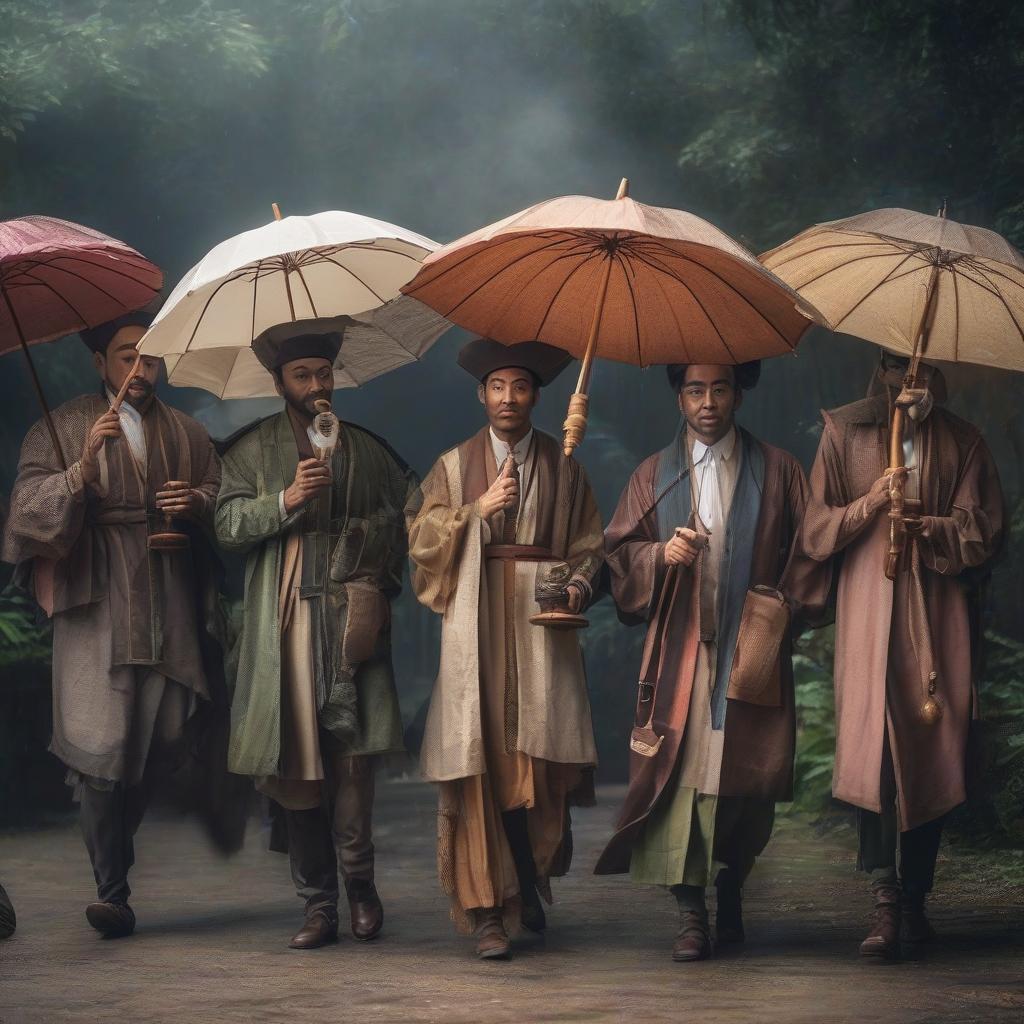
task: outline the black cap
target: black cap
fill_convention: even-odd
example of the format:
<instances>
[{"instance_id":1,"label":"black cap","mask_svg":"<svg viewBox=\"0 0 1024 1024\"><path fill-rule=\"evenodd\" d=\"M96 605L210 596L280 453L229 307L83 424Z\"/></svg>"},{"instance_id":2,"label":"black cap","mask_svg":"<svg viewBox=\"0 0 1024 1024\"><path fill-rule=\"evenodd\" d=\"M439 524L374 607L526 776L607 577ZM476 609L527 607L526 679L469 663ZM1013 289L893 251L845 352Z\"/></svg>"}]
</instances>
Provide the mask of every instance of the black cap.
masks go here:
<instances>
[{"instance_id":1,"label":"black cap","mask_svg":"<svg viewBox=\"0 0 1024 1024\"><path fill-rule=\"evenodd\" d=\"M305 358L322 358L334 364L340 350L343 338L340 321L349 319L336 317L301 320L276 325L266 330L253 341L252 347L261 364L272 372L278 370L286 363Z\"/></svg>"},{"instance_id":2,"label":"black cap","mask_svg":"<svg viewBox=\"0 0 1024 1024\"><path fill-rule=\"evenodd\" d=\"M539 386L546 386L556 379L573 358L570 354L559 348L534 340L507 346L490 338L478 338L466 344L460 351L457 358L458 364L475 378L482 382L494 371L510 367L523 368L531 372Z\"/></svg>"},{"instance_id":3,"label":"black cap","mask_svg":"<svg viewBox=\"0 0 1024 1024\"><path fill-rule=\"evenodd\" d=\"M80 331L80 338L93 353L104 353L119 330L129 326L141 326L147 328L151 326L162 304L162 298L158 296L141 309L127 313L108 322Z\"/></svg>"},{"instance_id":4,"label":"black cap","mask_svg":"<svg viewBox=\"0 0 1024 1024\"><path fill-rule=\"evenodd\" d=\"M738 390L748 391L754 388L758 382L761 371L761 360L754 360L738 364L733 364L735 385ZM668 381L673 390L678 394L682 389L689 364L667 364L666 369Z\"/></svg>"}]
</instances>

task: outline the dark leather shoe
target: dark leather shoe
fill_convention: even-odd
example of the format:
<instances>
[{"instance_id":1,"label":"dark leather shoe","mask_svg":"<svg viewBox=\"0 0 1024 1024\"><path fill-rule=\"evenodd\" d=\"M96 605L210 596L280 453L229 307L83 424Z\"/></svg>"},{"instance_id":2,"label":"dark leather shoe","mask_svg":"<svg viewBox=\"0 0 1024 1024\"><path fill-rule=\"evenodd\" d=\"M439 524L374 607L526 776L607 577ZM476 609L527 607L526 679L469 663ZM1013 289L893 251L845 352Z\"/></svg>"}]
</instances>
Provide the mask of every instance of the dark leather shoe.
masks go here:
<instances>
[{"instance_id":1,"label":"dark leather shoe","mask_svg":"<svg viewBox=\"0 0 1024 1024\"><path fill-rule=\"evenodd\" d=\"M523 926L532 932L539 934L544 932L546 928L546 915L539 895L534 887L530 887L530 889L522 893L522 904L521 921Z\"/></svg>"},{"instance_id":2,"label":"dark leather shoe","mask_svg":"<svg viewBox=\"0 0 1024 1024\"><path fill-rule=\"evenodd\" d=\"M511 943L504 926L502 908L493 908L485 911L481 914L482 920L477 931L477 955L482 959L509 959L511 952Z\"/></svg>"},{"instance_id":3,"label":"dark leather shoe","mask_svg":"<svg viewBox=\"0 0 1024 1024\"><path fill-rule=\"evenodd\" d=\"M296 949L314 949L337 941L338 935L338 921L336 911L332 908L319 908L308 914L302 928L294 935L289 943L289 948Z\"/></svg>"},{"instance_id":4,"label":"dark leather shoe","mask_svg":"<svg viewBox=\"0 0 1024 1024\"><path fill-rule=\"evenodd\" d=\"M900 889L896 886L883 885L874 887L875 904L874 921L872 927L867 936L860 945L860 954L867 958L886 961L898 960L900 956L901 903Z\"/></svg>"},{"instance_id":5,"label":"dark leather shoe","mask_svg":"<svg viewBox=\"0 0 1024 1024\"><path fill-rule=\"evenodd\" d=\"M913 898L904 894L902 904L902 924L901 935L903 942L916 947L936 939L936 932L925 913L924 904L924 898Z\"/></svg>"},{"instance_id":6,"label":"dark leather shoe","mask_svg":"<svg viewBox=\"0 0 1024 1024\"><path fill-rule=\"evenodd\" d=\"M742 916L742 907L741 888L731 875L717 884L716 939L717 944L738 944L744 942L745 934Z\"/></svg>"},{"instance_id":7,"label":"dark leather shoe","mask_svg":"<svg viewBox=\"0 0 1024 1024\"><path fill-rule=\"evenodd\" d=\"M134 913L127 903L111 902L95 902L88 905L85 912L88 923L106 938L114 938L130 936L134 932L136 921Z\"/></svg>"},{"instance_id":8,"label":"dark leather shoe","mask_svg":"<svg viewBox=\"0 0 1024 1024\"><path fill-rule=\"evenodd\" d=\"M677 962L689 962L707 959L711 954L711 943L707 917L694 911L680 911L680 928L675 937L672 948L672 959Z\"/></svg>"},{"instance_id":9,"label":"dark leather shoe","mask_svg":"<svg viewBox=\"0 0 1024 1024\"><path fill-rule=\"evenodd\" d=\"M346 881L346 890L350 909L352 934L358 940L367 941L376 937L382 929L383 921L383 907L373 881L355 879Z\"/></svg>"}]
</instances>

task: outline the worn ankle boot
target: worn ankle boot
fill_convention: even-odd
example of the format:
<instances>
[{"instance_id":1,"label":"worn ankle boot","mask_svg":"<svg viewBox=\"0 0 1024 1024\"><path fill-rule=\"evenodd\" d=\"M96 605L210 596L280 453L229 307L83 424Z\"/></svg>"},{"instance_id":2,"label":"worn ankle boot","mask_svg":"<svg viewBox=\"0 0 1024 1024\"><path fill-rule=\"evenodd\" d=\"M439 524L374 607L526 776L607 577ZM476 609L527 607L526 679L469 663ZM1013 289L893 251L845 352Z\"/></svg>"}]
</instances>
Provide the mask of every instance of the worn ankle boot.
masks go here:
<instances>
[{"instance_id":1,"label":"worn ankle boot","mask_svg":"<svg viewBox=\"0 0 1024 1024\"><path fill-rule=\"evenodd\" d=\"M928 942L936 938L936 933L925 912L925 896L905 893L902 898L902 941L914 947Z\"/></svg>"},{"instance_id":2,"label":"worn ankle boot","mask_svg":"<svg viewBox=\"0 0 1024 1024\"><path fill-rule=\"evenodd\" d=\"M501 908L490 908L480 912L480 922L476 934L478 939L476 948L478 956L482 959L508 959L511 952L511 944L503 923L503 913Z\"/></svg>"},{"instance_id":3,"label":"worn ankle boot","mask_svg":"<svg viewBox=\"0 0 1024 1024\"><path fill-rule=\"evenodd\" d=\"M672 959L677 962L689 962L707 959L711 954L711 942L708 918L706 910L702 915L699 911L680 909L680 926L673 943L672 952Z\"/></svg>"},{"instance_id":4,"label":"worn ankle boot","mask_svg":"<svg viewBox=\"0 0 1024 1024\"><path fill-rule=\"evenodd\" d=\"M867 936L860 945L860 955L869 958L890 961L899 959L900 952L901 902L900 890L898 886L885 884L871 887L875 898L874 922Z\"/></svg>"}]
</instances>

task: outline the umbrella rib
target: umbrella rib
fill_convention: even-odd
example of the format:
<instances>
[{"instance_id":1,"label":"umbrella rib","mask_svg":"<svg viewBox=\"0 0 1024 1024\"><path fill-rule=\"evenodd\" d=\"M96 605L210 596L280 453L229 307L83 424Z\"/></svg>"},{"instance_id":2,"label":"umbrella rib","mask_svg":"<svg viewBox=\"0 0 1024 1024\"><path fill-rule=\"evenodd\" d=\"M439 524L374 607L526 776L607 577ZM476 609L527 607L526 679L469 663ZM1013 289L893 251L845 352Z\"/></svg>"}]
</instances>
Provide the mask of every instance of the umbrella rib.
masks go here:
<instances>
[{"instance_id":1,"label":"umbrella rib","mask_svg":"<svg viewBox=\"0 0 1024 1024\"><path fill-rule=\"evenodd\" d=\"M634 327L636 336L636 341L638 365L642 367L645 365L643 361L643 354L641 349L639 317L635 293L630 280L629 270L620 252L616 251L613 258L619 262L622 267L624 276L630 296L633 310Z\"/></svg>"},{"instance_id":2,"label":"umbrella rib","mask_svg":"<svg viewBox=\"0 0 1024 1024\"><path fill-rule=\"evenodd\" d=\"M685 339L683 328L680 322L674 305L671 301L659 277L655 275L652 280L661 293L666 305L670 311L672 315L679 337Z\"/></svg>"},{"instance_id":3,"label":"umbrella rib","mask_svg":"<svg viewBox=\"0 0 1024 1024\"><path fill-rule=\"evenodd\" d=\"M958 274L954 271L952 276L954 303L954 361L959 361L959 344L960 306L958 282ZM938 286L938 282L936 282L936 287Z\"/></svg>"},{"instance_id":4,"label":"umbrella rib","mask_svg":"<svg viewBox=\"0 0 1024 1024\"><path fill-rule=\"evenodd\" d=\"M892 252L859 256L827 268L813 277L801 282L799 286L790 285L797 290L805 288L817 283L830 274L845 270L854 264L867 260L887 259L892 257ZM893 270L898 270L916 253L912 252L904 256ZM914 267L915 272L922 268ZM925 266L931 266L930 262Z\"/></svg>"},{"instance_id":5,"label":"umbrella rib","mask_svg":"<svg viewBox=\"0 0 1024 1024\"><path fill-rule=\"evenodd\" d=\"M851 308L834 322L833 329L838 330L840 326L853 312L873 295L887 284L913 273L919 272L922 268L915 267L910 271L898 277L894 276L911 258L914 253L909 253L879 281L860 297Z\"/></svg>"},{"instance_id":6,"label":"umbrella rib","mask_svg":"<svg viewBox=\"0 0 1024 1024\"><path fill-rule=\"evenodd\" d=\"M983 276L991 283L993 277L1024 290L1024 281L1020 281L996 267L972 258L959 261L960 264Z\"/></svg>"},{"instance_id":7,"label":"umbrella rib","mask_svg":"<svg viewBox=\"0 0 1024 1024\"><path fill-rule=\"evenodd\" d=\"M182 351L188 351L196 335L204 317L212 302L217 296L222 288L226 287L229 283L233 283L239 279L233 276L229 276L219 283L204 303L188 341Z\"/></svg>"},{"instance_id":8,"label":"umbrella rib","mask_svg":"<svg viewBox=\"0 0 1024 1024\"><path fill-rule=\"evenodd\" d=\"M635 257L655 271L663 273L686 289L700 309L719 338L723 347L728 354L730 360L734 363L738 362L723 334L703 303L689 284L671 271L662 266L658 266L653 262L651 257L637 250L633 250Z\"/></svg>"},{"instance_id":9,"label":"umbrella rib","mask_svg":"<svg viewBox=\"0 0 1024 1024\"><path fill-rule=\"evenodd\" d=\"M67 268L57 266L51 263L36 265L41 266L45 265L73 277L99 292L122 308L127 309L124 303L99 285L85 277ZM24 275L50 289L56 295L60 294L49 284L25 270ZM69 308L75 308L68 302ZM137 283L142 283L129 278ZM66 301L63 296L59 296Z\"/></svg>"},{"instance_id":10,"label":"umbrella rib","mask_svg":"<svg viewBox=\"0 0 1024 1024\"><path fill-rule=\"evenodd\" d=\"M262 259L258 260L253 282L252 299L252 309L250 339L250 345L255 341L256 335L255 326L256 328L256 313L257 307L258 285L262 263Z\"/></svg>"},{"instance_id":11,"label":"umbrella rib","mask_svg":"<svg viewBox=\"0 0 1024 1024\"><path fill-rule=\"evenodd\" d=\"M768 317L765 313L758 309L750 299L734 285L708 266L683 253L679 253L665 246L664 248L678 258L686 261L704 270L745 302L762 321L767 324L791 351L795 350L795 344L791 344L789 340ZM758 264L755 259L754 265L749 266L749 270L756 275L771 274L763 265ZM724 341L723 335L723 343L732 358L732 352ZM680 279L670 272L666 271L671 276L683 283ZM737 261L737 265L748 266ZM696 299L695 293L687 286Z\"/></svg>"},{"instance_id":12,"label":"umbrella rib","mask_svg":"<svg viewBox=\"0 0 1024 1024\"><path fill-rule=\"evenodd\" d=\"M525 235L521 234L510 235L491 245L485 242L480 249L465 253L458 257L453 263L435 268L434 266L426 267L420 272L426 279L414 288L409 288L408 294L434 284L448 275L458 270L467 262L473 259L485 250L492 252L499 249L509 243L520 240ZM570 239L577 237L570 234L565 234L544 245L505 265L505 269L526 256L542 253ZM538 232L537 237L542 237ZM448 311L453 311L457 306Z\"/></svg>"},{"instance_id":13,"label":"umbrella rib","mask_svg":"<svg viewBox=\"0 0 1024 1024\"><path fill-rule=\"evenodd\" d=\"M33 277L27 271L23 272L39 285L38 286L46 289L56 298L67 306L81 322L84 329L89 326L88 322L83 315L73 303L63 294L55 290L52 285ZM118 304L123 306L123 302Z\"/></svg>"},{"instance_id":14,"label":"umbrella rib","mask_svg":"<svg viewBox=\"0 0 1024 1024\"><path fill-rule=\"evenodd\" d=\"M311 309L313 314L314 318L318 317L317 309L307 282L302 272L301 265L300 267L297 263L295 269L303 286Z\"/></svg>"},{"instance_id":15,"label":"umbrella rib","mask_svg":"<svg viewBox=\"0 0 1024 1024\"><path fill-rule=\"evenodd\" d=\"M974 268L985 283L974 282L992 295L1000 301L1021 337L1024 341L1024 329L1018 320L1009 304L998 288L991 280L986 272L980 268Z\"/></svg>"},{"instance_id":16,"label":"umbrella rib","mask_svg":"<svg viewBox=\"0 0 1024 1024\"><path fill-rule=\"evenodd\" d=\"M870 241L832 242L794 252L769 268L773 271L795 260L822 253L832 249L845 249L859 247L874 247L888 245L892 246L901 252L906 252L908 248L917 251L927 248L935 248L921 243L906 243L902 245L897 244L898 240L879 236L875 239ZM886 253L878 253L879 257L886 255Z\"/></svg>"},{"instance_id":17,"label":"umbrella rib","mask_svg":"<svg viewBox=\"0 0 1024 1024\"><path fill-rule=\"evenodd\" d=\"M346 272L368 291L382 304L387 300L368 284L356 273L342 263L329 256L325 256L324 261L329 263Z\"/></svg>"},{"instance_id":18,"label":"umbrella rib","mask_svg":"<svg viewBox=\"0 0 1024 1024\"><path fill-rule=\"evenodd\" d=\"M592 256L585 256L574 264L554 293L535 331L535 338L540 339L542 330L558 299L564 289L575 274L589 263ZM532 278L530 283L545 270L553 267L555 263L548 263ZM572 258L573 254L565 254L556 258L559 260Z\"/></svg>"},{"instance_id":19,"label":"umbrella rib","mask_svg":"<svg viewBox=\"0 0 1024 1024\"><path fill-rule=\"evenodd\" d=\"M453 306L441 315L449 318L452 313L471 299L480 291L491 284L501 275L522 261L563 243L565 239L561 238L537 249L533 249L505 263L500 267L489 277L476 286ZM573 253L564 253L561 258L569 258ZM456 270L458 265L447 269L445 273ZM545 264L538 273L542 272L551 264ZM443 275L439 275L430 283L435 283Z\"/></svg>"}]
</instances>

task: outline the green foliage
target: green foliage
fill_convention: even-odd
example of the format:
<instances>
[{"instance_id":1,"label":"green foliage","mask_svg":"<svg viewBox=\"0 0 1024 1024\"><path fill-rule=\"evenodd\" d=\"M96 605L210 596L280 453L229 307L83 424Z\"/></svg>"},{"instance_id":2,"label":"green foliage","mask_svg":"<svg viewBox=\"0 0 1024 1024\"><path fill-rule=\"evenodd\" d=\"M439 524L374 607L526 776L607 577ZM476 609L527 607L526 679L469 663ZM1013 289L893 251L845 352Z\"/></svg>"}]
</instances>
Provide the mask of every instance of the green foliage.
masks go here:
<instances>
[{"instance_id":1,"label":"green foliage","mask_svg":"<svg viewBox=\"0 0 1024 1024\"><path fill-rule=\"evenodd\" d=\"M0 593L0 672L14 664L23 662L48 663L51 653L51 631L48 625L37 625L33 603L24 597L9 591Z\"/></svg>"}]
</instances>

